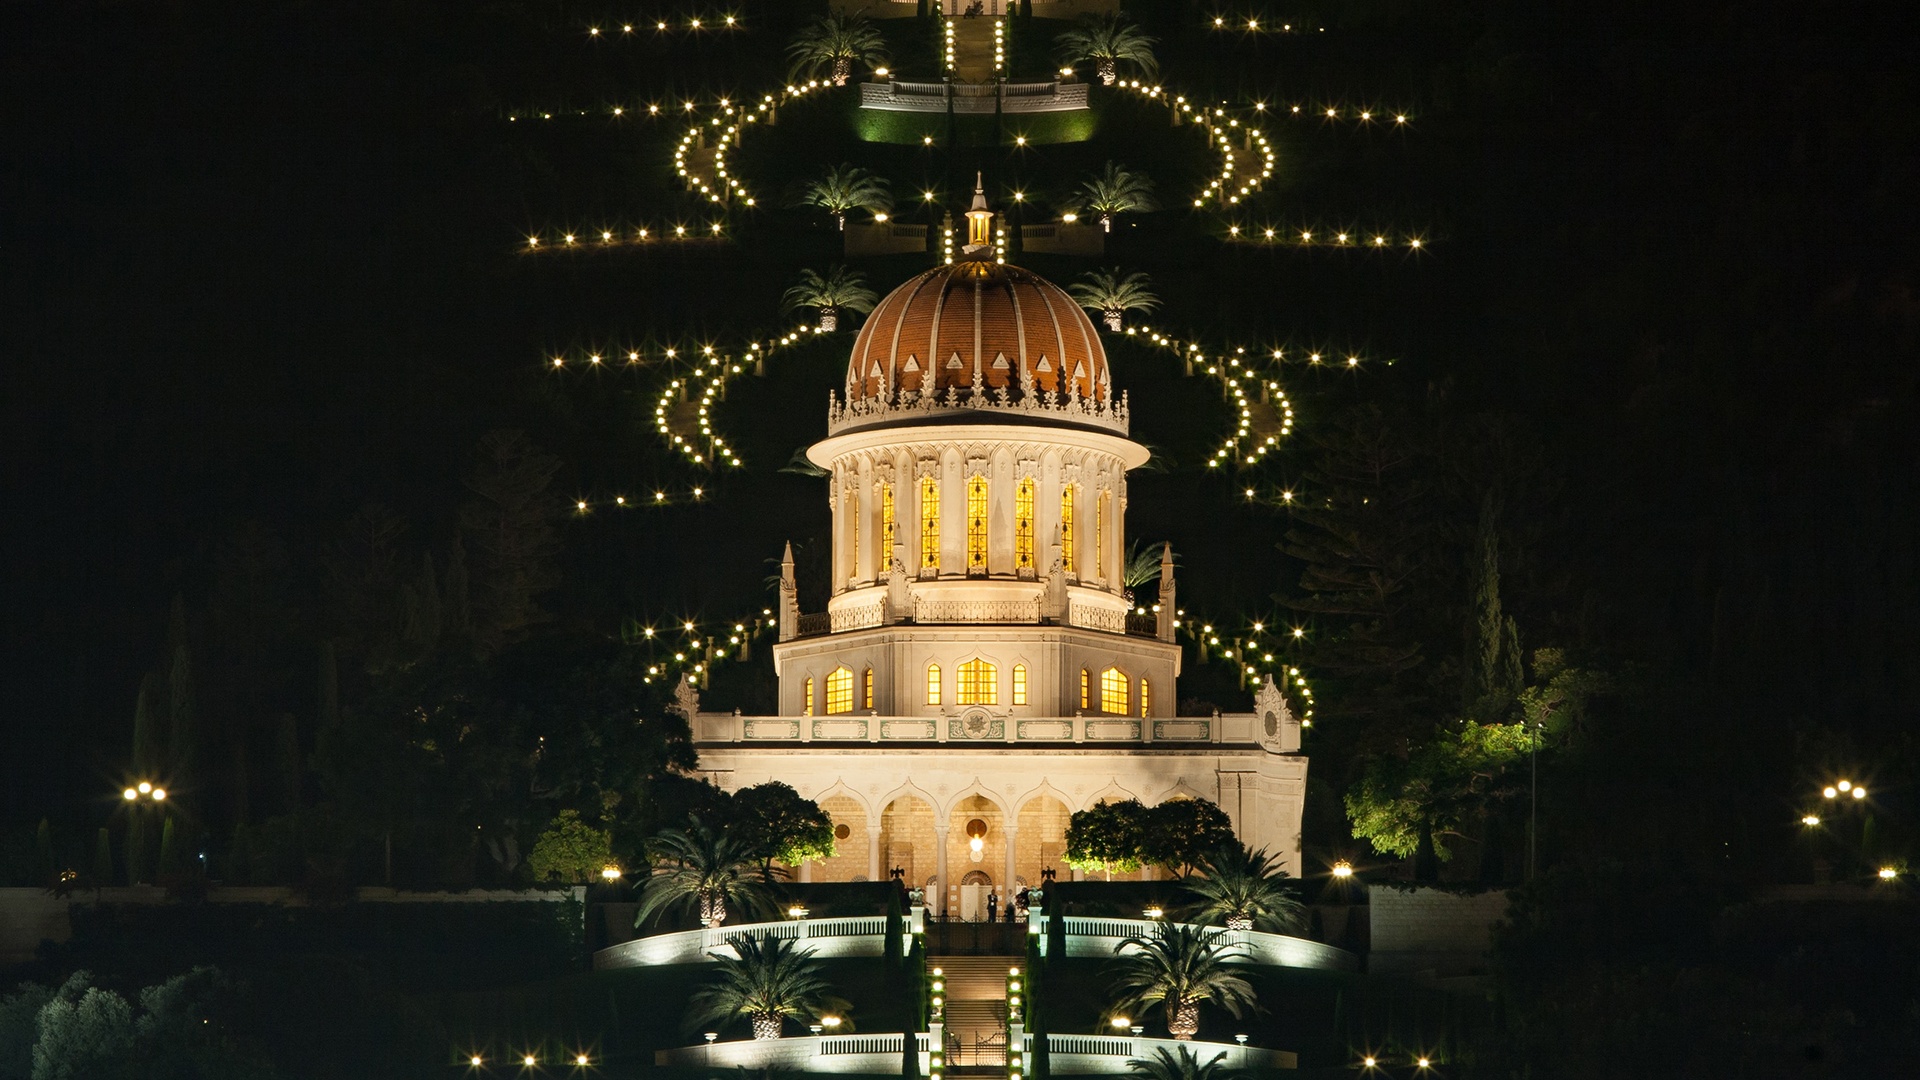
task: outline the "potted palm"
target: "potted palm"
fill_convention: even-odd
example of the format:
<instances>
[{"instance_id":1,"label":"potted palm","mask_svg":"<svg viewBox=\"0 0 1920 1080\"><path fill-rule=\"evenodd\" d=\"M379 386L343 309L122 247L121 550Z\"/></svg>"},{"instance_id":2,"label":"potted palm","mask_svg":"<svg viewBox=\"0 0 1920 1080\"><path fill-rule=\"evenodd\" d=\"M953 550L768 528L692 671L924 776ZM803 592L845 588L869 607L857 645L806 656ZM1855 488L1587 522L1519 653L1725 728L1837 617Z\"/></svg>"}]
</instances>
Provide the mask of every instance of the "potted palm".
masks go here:
<instances>
[{"instance_id":1,"label":"potted palm","mask_svg":"<svg viewBox=\"0 0 1920 1080\"><path fill-rule=\"evenodd\" d=\"M703 929L724 924L731 907L751 913L772 911L771 881L784 870L762 866L755 853L722 834L718 834L695 818L687 830L665 830L648 844L654 863L653 871L643 884L635 921L636 928L654 916L683 905L696 907Z\"/></svg>"},{"instance_id":2,"label":"potted palm","mask_svg":"<svg viewBox=\"0 0 1920 1080\"><path fill-rule=\"evenodd\" d=\"M715 978L690 999L689 1026L695 1029L743 1018L749 1020L754 1040L780 1039L785 1019L821 1016L843 1009L846 1004L833 996L817 959L794 944L768 935L758 939L742 934L729 941L735 955L718 952L709 954L716 960Z\"/></svg>"},{"instance_id":3,"label":"potted palm","mask_svg":"<svg viewBox=\"0 0 1920 1080\"><path fill-rule=\"evenodd\" d=\"M850 77L854 62L877 64L885 60L885 40L864 16L853 14L831 14L801 29L789 45L788 53L792 62L789 79L812 77L826 68L834 86L844 86Z\"/></svg>"},{"instance_id":4,"label":"potted palm","mask_svg":"<svg viewBox=\"0 0 1920 1080\"><path fill-rule=\"evenodd\" d=\"M1157 40L1142 33L1138 26L1117 13L1103 15L1085 14L1077 27L1059 35L1055 40L1062 62L1068 64L1092 60L1103 85L1112 86L1117 80L1117 64L1123 61L1136 65L1149 79L1154 75L1157 65L1152 49Z\"/></svg>"},{"instance_id":5,"label":"potted palm","mask_svg":"<svg viewBox=\"0 0 1920 1080\"><path fill-rule=\"evenodd\" d=\"M1123 995L1118 1007L1138 1015L1158 1005L1164 1011L1169 1031L1176 1040L1190 1041L1198 1031L1200 1002L1212 1001L1237 1018L1256 1003L1252 985L1227 964L1232 948L1221 944L1222 931L1170 922L1157 922L1152 933L1131 936L1114 947L1118 956L1111 969L1113 984Z\"/></svg>"},{"instance_id":6,"label":"potted palm","mask_svg":"<svg viewBox=\"0 0 1920 1080\"><path fill-rule=\"evenodd\" d=\"M866 170L847 164L828 168L821 177L805 184L794 198L791 205L818 207L832 213L838 227L844 232L847 214L852 210L863 209L873 211L877 216L890 212L893 204L889 181Z\"/></svg>"},{"instance_id":7,"label":"potted palm","mask_svg":"<svg viewBox=\"0 0 1920 1080\"><path fill-rule=\"evenodd\" d=\"M838 330L839 315L842 310L864 313L872 311L878 300L877 293L865 285L864 275L837 264L824 275L809 269L801 271L800 281L783 294L783 310L789 312L802 308L817 309L817 330L823 334Z\"/></svg>"},{"instance_id":8,"label":"potted palm","mask_svg":"<svg viewBox=\"0 0 1920 1080\"><path fill-rule=\"evenodd\" d=\"M1088 211L1096 215L1104 231L1111 233L1114 215L1130 212L1149 212L1159 209L1153 195L1153 183L1149 177L1108 160L1101 170L1082 183L1077 195Z\"/></svg>"},{"instance_id":9,"label":"potted palm","mask_svg":"<svg viewBox=\"0 0 1920 1080\"><path fill-rule=\"evenodd\" d=\"M1296 932L1303 923L1304 906L1287 888L1287 876L1277 860L1264 850L1249 851L1236 845L1210 855L1199 873L1186 879L1183 886L1196 900L1186 911L1190 919L1206 923L1221 922L1230 930L1259 930L1276 933Z\"/></svg>"},{"instance_id":10,"label":"potted palm","mask_svg":"<svg viewBox=\"0 0 1920 1080\"><path fill-rule=\"evenodd\" d=\"M1083 275L1080 281L1069 284L1068 290L1075 302L1090 310L1099 312L1107 329L1116 332L1122 330L1124 314L1128 311L1150 311L1160 306L1160 299L1149 289L1150 279L1145 273L1135 272L1123 274L1119 268L1091 271ZM1157 573L1157 560L1153 567Z\"/></svg>"}]
</instances>

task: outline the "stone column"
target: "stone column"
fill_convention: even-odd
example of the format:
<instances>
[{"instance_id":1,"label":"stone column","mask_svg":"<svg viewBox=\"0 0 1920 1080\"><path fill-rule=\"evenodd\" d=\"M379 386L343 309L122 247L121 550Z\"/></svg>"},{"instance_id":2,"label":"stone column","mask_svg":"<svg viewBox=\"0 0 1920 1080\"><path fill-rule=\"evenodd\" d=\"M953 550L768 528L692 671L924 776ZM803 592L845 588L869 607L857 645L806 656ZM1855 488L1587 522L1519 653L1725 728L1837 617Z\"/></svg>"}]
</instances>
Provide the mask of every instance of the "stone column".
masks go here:
<instances>
[{"instance_id":1,"label":"stone column","mask_svg":"<svg viewBox=\"0 0 1920 1080\"><path fill-rule=\"evenodd\" d=\"M1016 888L1017 869L1016 854L1018 829L1005 826L1005 875L1003 889L1003 901L1010 903Z\"/></svg>"},{"instance_id":2,"label":"stone column","mask_svg":"<svg viewBox=\"0 0 1920 1080\"><path fill-rule=\"evenodd\" d=\"M882 829L877 825L868 826L869 850L869 870L868 877L870 881L881 881L886 880L881 864L881 857L880 840Z\"/></svg>"},{"instance_id":3,"label":"stone column","mask_svg":"<svg viewBox=\"0 0 1920 1080\"><path fill-rule=\"evenodd\" d=\"M950 825L938 824L934 830L936 841L936 873L939 896L935 905L939 913L944 919L948 914L946 900L949 888L948 875L948 837Z\"/></svg>"}]
</instances>

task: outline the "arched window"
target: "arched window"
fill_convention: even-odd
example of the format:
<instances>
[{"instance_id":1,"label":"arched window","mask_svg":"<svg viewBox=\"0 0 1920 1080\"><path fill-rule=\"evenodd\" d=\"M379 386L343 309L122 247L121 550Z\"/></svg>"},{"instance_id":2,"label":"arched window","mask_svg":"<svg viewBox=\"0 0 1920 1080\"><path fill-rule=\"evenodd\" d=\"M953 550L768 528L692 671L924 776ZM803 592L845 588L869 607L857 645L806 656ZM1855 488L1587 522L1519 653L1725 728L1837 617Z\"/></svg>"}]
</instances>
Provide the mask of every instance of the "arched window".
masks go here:
<instances>
[{"instance_id":1,"label":"arched window","mask_svg":"<svg viewBox=\"0 0 1920 1080\"><path fill-rule=\"evenodd\" d=\"M1015 569L1033 570L1035 557L1034 546L1034 518L1035 484L1031 476L1022 478L1016 488L1015 509Z\"/></svg>"},{"instance_id":2,"label":"arched window","mask_svg":"<svg viewBox=\"0 0 1920 1080\"><path fill-rule=\"evenodd\" d=\"M1143 676L1139 681L1139 716L1144 719L1148 717L1150 708L1150 687L1147 679Z\"/></svg>"},{"instance_id":3,"label":"arched window","mask_svg":"<svg viewBox=\"0 0 1920 1080\"><path fill-rule=\"evenodd\" d=\"M844 666L835 669L827 676L825 686L825 712L830 715L849 713L853 707L853 672Z\"/></svg>"},{"instance_id":4,"label":"arched window","mask_svg":"<svg viewBox=\"0 0 1920 1080\"><path fill-rule=\"evenodd\" d=\"M988 480L983 476L973 476L967 481L967 568L969 572L985 573L988 569Z\"/></svg>"},{"instance_id":5,"label":"arched window","mask_svg":"<svg viewBox=\"0 0 1920 1080\"><path fill-rule=\"evenodd\" d=\"M938 480L932 476L922 477L920 491L921 558L920 563L922 569L938 570L940 565L939 506L940 498Z\"/></svg>"},{"instance_id":6,"label":"arched window","mask_svg":"<svg viewBox=\"0 0 1920 1080\"><path fill-rule=\"evenodd\" d=\"M881 549L878 564L883 572L891 569L896 537L895 503L893 485L889 483L882 483L880 492L881 510Z\"/></svg>"},{"instance_id":7,"label":"arched window","mask_svg":"<svg viewBox=\"0 0 1920 1080\"><path fill-rule=\"evenodd\" d=\"M814 712L814 679L810 676L803 680L803 715L812 716Z\"/></svg>"},{"instance_id":8,"label":"arched window","mask_svg":"<svg viewBox=\"0 0 1920 1080\"><path fill-rule=\"evenodd\" d=\"M1097 498L1095 525L1095 555L1096 561L1095 578L1104 579L1106 572L1106 536L1110 504L1110 492L1102 491Z\"/></svg>"},{"instance_id":9,"label":"arched window","mask_svg":"<svg viewBox=\"0 0 1920 1080\"><path fill-rule=\"evenodd\" d=\"M1015 706L1026 706L1028 702L1027 668L1022 664L1016 664L1012 670L1011 704Z\"/></svg>"},{"instance_id":10,"label":"arched window","mask_svg":"<svg viewBox=\"0 0 1920 1080\"><path fill-rule=\"evenodd\" d=\"M1061 498L1060 533L1062 568L1068 574L1075 574L1075 489L1072 484L1063 485Z\"/></svg>"},{"instance_id":11,"label":"arched window","mask_svg":"<svg viewBox=\"0 0 1920 1080\"><path fill-rule=\"evenodd\" d=\"M938 664L930 664L927 669L926 688L926 705L937 706L941 704L941 672Z\"/></svg>"},{"instance_id":12,"label":"arched window","mask_svg":"<svg viewBox=\"0 0 1920 1080\"><path fill-rule=\"evenodd\" d=\"M862 708L869 710L874 709L874 673L872 667L868 667L863 671L862 682Z\"/></svg>"},{"instance_id":13,"label":"arched window","mask_svg":"<svg viewBox=\"0 0 1920 1080\"><path fill-rule=\"evenodd\" d=\"M1091 689L1092 679L1090 669L1083 668L1080 672L1079 679L1079 709L1086 710L1091 709Z\"/></svg>"},{"instance_id":14,"label":"arched window","mask_svg":"<svg viewBox=\"0 0 1920 1080\"><path fill-rule=\"evenodd\" d=\"M1101 712L1125 716L1129 711L1129 680L1119 669L1110 667L1101 672L1100 683Z\"/></svg>"},{"instance_id":15,"label":"arched window","mask_svg":"<svg viewBox=\"0 0 1920 1080\"><path fill-rule=\"evenodd\" d=\"M997 705L997 666L987 661L977 658L961 663L957 670L956 705Z\"/></svg>"}]
</instances>

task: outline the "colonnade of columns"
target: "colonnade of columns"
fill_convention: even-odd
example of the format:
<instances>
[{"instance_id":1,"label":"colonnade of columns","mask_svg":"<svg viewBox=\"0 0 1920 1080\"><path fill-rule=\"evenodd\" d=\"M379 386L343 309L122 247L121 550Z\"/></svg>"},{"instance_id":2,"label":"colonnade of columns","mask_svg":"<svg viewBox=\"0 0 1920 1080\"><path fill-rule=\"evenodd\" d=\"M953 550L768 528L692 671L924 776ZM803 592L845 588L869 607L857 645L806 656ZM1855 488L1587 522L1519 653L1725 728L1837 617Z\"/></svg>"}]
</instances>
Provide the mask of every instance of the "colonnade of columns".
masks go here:
<instances>
[{"instance_id":1,"label":"colonnade of columns","mask_svg":"<svg viewBox=\"0 0 1920 1080\"><path fill-rule=\"evenodd\" d=\"M1048 573L1053 543L1072 544L1061 555L1070 580L1119 593L1124 556L1125 469L1120 457L1100 451L949 446L884 448L835 461L830 500L833 516L833 593L881 583L895 553L885 549L886 502L891 494L894 544L910 577L1041 579ZM969 568L969 480L983 477L987 495L985 571ZM937 567L929 565L922 540L923 478L932 477L937 495ZM1019 487L1026 478L1034 481L1031 517L1021 512ZM1024 556L1019 534L1024 524L1030 528L1032 554ZM1073 489L1071 527L1064 523L1066 489Z\"/></svg>"}]
</instances>

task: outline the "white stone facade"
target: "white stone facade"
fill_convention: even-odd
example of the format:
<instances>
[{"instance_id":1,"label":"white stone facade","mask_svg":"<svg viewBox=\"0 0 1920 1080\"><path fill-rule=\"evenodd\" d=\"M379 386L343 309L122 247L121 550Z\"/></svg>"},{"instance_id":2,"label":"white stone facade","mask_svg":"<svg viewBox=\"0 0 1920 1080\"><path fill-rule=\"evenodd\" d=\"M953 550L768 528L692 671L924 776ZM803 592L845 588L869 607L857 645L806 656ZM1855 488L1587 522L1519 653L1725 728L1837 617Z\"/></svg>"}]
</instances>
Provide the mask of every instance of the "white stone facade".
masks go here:
<instances>
[{"instance_id":1,"label":"white stone facade","mask_svg":"<svg viewBox=\"0 0 1920 1080\"><path fill-rule=\"evenodd\" d=\"M773 648L780 700L775 716L707 715L685 696L703 774L729 791L776 779L819 802L836 822L836 855L798 869L802 880L881 879L896 868L942 909L962 885L1033 886L1048 867L1065 876L1064 833L1071 813L1115 799L1207 798L1225 809L1245 843L1271 851L1297 876L1306 769L1297 722L1271 679L1261 688L1253 714L1177 716L1179 662L1172 562L1163 558L1156 609L1137 607L1125 584L1126 471L1147 463L1149 451L1129 439L1097 338L1066 294L1028 272L956 264L947 279L923 274L884 300L857 343L846 386L860 416L842 416L807 456L828 473L833 550L828 610L801 615L790 556L783 567L778 642ZM952 376L945 401L896 402L939 373L969 370L954 342L972 357L970 393ZM883 341L873 327L882 312L896 312ZM1091 399L1107 412L1081 416ZM919 362L954 352L941 367Z\"/></svg>"}]
</instances>

